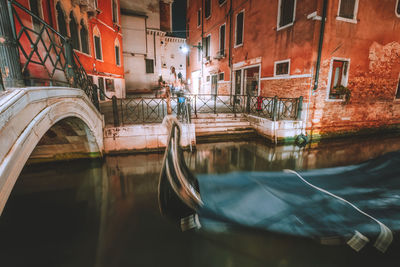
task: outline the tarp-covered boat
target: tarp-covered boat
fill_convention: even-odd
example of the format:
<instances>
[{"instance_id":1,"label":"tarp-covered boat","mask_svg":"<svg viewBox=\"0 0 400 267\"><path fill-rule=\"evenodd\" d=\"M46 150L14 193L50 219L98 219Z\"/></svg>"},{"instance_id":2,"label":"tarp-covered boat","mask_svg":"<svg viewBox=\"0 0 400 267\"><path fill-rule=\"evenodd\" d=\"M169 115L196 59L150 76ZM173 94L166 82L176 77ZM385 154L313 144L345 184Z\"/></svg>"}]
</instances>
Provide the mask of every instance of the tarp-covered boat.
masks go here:
<instances>
[{"instance_id":1,"label":"tarp-covered boat","mask_svg":"<svg viewBox=\"0 0 400 267\"><path fill-rule=\"evenodd\" d=\"M379 250L384 252L392 242L394 235L400 228L400 151L390 153L357 165L304 171L285 170L281 172L238 172L232 173L194 176L185 164L182 150L179 145L180 135L179 123L171 119L171 132L160 178L159 192L161 209L164 214L177 218L185 218L180 222L188 228L201 225L211 227L222 226L243 226L291 235L314 238L324 243L343 241L359 252L369 241Z\"/></svg>"}]
</instances>

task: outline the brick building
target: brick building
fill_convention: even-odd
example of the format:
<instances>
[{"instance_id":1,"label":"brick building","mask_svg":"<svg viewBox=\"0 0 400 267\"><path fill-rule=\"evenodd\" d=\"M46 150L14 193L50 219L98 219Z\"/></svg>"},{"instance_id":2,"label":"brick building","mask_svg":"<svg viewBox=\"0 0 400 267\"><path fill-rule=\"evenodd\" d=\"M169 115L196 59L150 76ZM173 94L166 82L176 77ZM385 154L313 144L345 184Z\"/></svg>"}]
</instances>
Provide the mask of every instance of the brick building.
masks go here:
<instances>
[{"instance_id":1,"label":"brick building","mask_svg":"<svg viewBox=\"0 0 400 267\"><path fill-rule=\"evenodd\" d=\"M74 51L77 55L85 70L94 83L103 88L108 96L116 95L118 97L125 97L125 88L124 73L122 53L122 36L120 24L120 5L119 0L22 0L18 2L35 14L64 36L70 37ZM30 80L30 85L39 85L43 83L39 80L45 81L48 75L40 65L34 65L27 69L23 75L28 75ZM23 24L27 27L33 28L36 32L40 32L41 27L41 23L19 9L17 9ZM39 40L38 49L44 60L45 56L45 46L50 47L47 39L55 35L47 35L45 31L42 35L43 44ZM29 51L29 44L28 39L22 38L20 39L21 46L28 46L24 51ZM65 80L64 73L57 74L51 79ZM56 57L55 50L50 49L50 56L56 63ZM34 42L39 39L37 34L32 33L31 38ZM20 50L21 62L25 61L24 60ZM17 22L17 32L21 28ZM45 64L50 65L48 57ZM38 55L32 59L38 60Z\"/></svg>"},{"instance_id":2,"label":"brick building","mask_svg":"<svg viewBox=\"0 0 400 267\"><path fill-rule=\"evenodd\" d=\"M191 80L191 89L193 93L237 94L286 97L298 97L303 96L305 101L303 119L306 123L307 132L315 138L334 135L351 134L356 131L373 131L377 129L400 128L400 90L399 86L400 60L400 6L399 0L365 1L349 0L187 0L187 43L192 46L187 67L188 76ZM322 22L325 15L325 26Z\"/></svg>"}]
</instances>

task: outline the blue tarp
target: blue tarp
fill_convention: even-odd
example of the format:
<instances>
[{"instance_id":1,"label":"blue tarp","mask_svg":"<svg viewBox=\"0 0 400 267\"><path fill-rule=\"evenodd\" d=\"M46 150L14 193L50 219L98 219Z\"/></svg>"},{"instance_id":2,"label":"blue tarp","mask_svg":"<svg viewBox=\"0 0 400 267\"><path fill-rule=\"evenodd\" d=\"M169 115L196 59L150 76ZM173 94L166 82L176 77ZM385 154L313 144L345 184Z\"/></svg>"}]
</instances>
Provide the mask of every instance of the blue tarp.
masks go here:
<instances>
[{"instance_id":1,"label":"blue tarp","mask_svg":"<svg viewBox=\"0 0 400 267\"><path fill-rule=\"evenodd\" d=\"M199 208L198 212L202 226L227 226L231 225L244 226L292 235L322 239L341 238L356 250L360 249L370 240L380 251L385 251L392 241L392 231L400 230L400 151L396 151L358 165L294 172L237 172L225 174L203 175L197 175L203 206Z\"/></svg>"}]
</instances>

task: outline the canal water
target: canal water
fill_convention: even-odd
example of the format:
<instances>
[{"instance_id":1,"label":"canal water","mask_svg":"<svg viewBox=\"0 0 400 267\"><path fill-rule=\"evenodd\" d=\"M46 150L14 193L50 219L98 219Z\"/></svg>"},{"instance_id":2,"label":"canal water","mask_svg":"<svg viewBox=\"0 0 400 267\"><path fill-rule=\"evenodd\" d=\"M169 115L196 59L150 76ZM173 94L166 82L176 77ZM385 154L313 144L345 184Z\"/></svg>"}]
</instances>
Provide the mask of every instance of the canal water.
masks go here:
<instances>
[{"instance_id":1,"label":"canal water","mask_svg":"<svg viewBox=\"0 0 400 267\"><path fill-rule=\"evenodd\" d=\"M399 266L398 260L399 242L392 244L384 255L369 244L358 253L345 245L323 245L311 240L246 229L239 229L216 232L205 230L183 232L173 223L159 214L157 188L163 154L154 153L106 157L102 160L86 160L26 166L16 184L0 219L0 266L86 266L106 267L139 266L213 266L217 267L252 266ZM294 146L272 146L260 140L206 144L198 145L196 151L185 153L186 161L194 173L225 173L238 170L261 171L289 169L311 169L345 165L358 163L391 151L400 150L400 136L380 136L366 139L346 139L323 143L302 149ZM395 242L400 239L395 235Z\"/></svg>"}]
</instances>

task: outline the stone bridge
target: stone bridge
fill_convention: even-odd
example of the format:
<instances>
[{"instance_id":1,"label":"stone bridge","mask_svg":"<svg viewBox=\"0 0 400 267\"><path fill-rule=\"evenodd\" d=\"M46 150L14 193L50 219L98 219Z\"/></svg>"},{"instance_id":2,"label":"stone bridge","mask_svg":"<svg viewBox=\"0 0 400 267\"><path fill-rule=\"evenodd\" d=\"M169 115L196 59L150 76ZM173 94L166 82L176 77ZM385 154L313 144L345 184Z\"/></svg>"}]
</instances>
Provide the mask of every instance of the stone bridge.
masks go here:
<instances>
[{"instance_id":1,"label":"stone bridge","mask_svg":"<svg viewBox=\"0 0 400 267\"><path fill-rule=\"evenodd\" d=\"M20 88L0 93L0 216L16 181L22 169L28 160L39 161L53 160L58 158L64 159L76 154L86 157L94 157L101 156L103 152L103 118L89 99L81 89L62 87L33 87L29 88Z\"/></svg>"}]
</instances>

